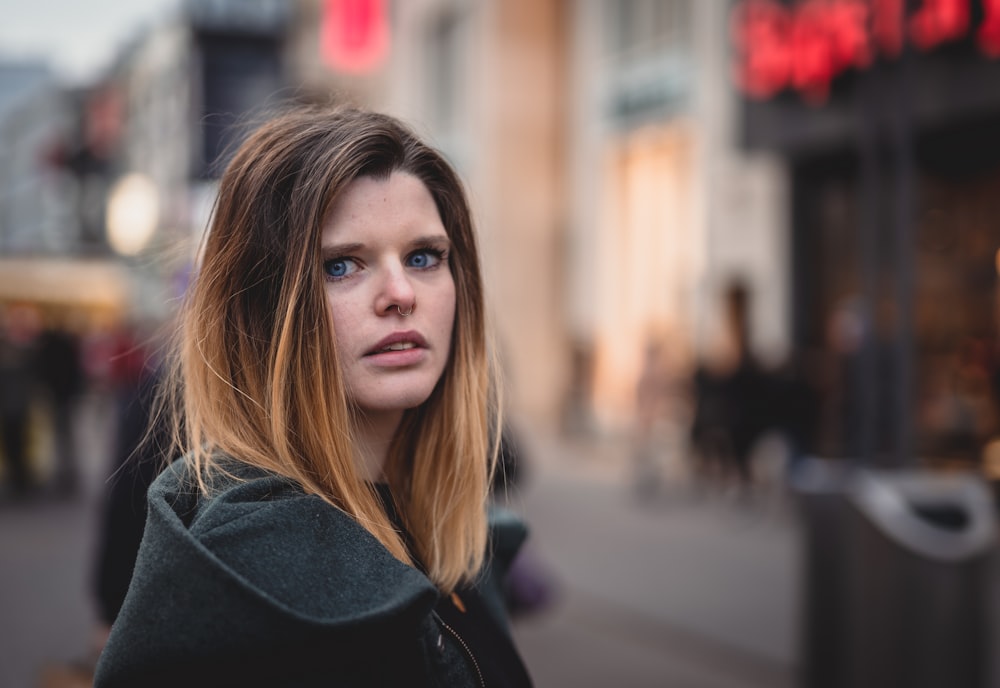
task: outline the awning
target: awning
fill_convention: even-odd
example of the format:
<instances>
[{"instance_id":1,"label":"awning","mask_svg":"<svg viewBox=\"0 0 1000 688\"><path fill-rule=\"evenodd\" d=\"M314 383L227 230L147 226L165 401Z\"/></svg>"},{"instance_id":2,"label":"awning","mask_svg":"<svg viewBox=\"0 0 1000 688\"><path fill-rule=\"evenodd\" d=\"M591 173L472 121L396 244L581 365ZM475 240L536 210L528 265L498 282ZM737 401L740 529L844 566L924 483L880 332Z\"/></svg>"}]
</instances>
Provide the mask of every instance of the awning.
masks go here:
<instances>
[{"instance_id":1,"label":"awning","mask_svg":"<svg viewBox=\"0 0 1000 688\"><path fill-rule=\"evenodd\" d=\"M128 273L123 265L110 259L28 258L0 258L0 301L24 301L46 304L119 310L126 307L130 290Z\"/></svg>"}]
</instances>

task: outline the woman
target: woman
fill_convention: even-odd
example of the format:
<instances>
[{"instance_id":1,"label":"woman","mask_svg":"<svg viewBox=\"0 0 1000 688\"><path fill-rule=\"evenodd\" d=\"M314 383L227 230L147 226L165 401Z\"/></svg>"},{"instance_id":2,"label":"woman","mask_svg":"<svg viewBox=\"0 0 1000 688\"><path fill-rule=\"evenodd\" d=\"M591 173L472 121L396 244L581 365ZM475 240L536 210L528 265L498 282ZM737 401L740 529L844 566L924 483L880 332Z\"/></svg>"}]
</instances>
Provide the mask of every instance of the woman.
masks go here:
<instances>
[{"instance_id":1,"label":"woman","mask_svg":"<svg viewBox=\"0 0 1000 688\"><path fill-rule=\"evenodd\" d=\"M267 123L246 139L224 173L203 259L183 314L173 386L185 458L167 468L150 488L147 524L130 590L98 665L95 685L440 686L531 685L504 620L499 581L525 534L509 516L487 515L486 503L499 423L488 351L478 253L467 200L455 174L441 156L391 117L358 110L298 108Z\"/></svg>"}]
</instances>

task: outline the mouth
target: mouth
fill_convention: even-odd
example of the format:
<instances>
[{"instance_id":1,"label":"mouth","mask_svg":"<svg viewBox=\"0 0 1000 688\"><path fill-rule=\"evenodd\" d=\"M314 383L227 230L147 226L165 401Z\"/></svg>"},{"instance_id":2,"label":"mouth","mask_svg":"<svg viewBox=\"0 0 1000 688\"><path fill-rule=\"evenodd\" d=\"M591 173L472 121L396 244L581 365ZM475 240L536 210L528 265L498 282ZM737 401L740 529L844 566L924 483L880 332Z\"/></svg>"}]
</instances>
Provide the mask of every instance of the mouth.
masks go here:
<instances>
[{"instance_id":1,"label":"mouth","mask_svg":"<svg viewBox=\"0 0 1000 688\"><path fill-rule=\"evenodd\" d=\"M400 343L391 344L381 348L379 352L395 351L399 351L416 348L417 345L412 342L398 342Z\"/></svg>"},{"instance_id":2,"label":"mouth","mask_svg":"<svg viewBox=\"0 0 1000 688\"><path fill-rule=\"evenodd\" d=\"M427 342L420 333L413 331L397 332L382 339L373 347L365 353L365 356L371 356L383 353L392 352L404 351L421 348L427 348Z\"/></svg>"}]
</instances>

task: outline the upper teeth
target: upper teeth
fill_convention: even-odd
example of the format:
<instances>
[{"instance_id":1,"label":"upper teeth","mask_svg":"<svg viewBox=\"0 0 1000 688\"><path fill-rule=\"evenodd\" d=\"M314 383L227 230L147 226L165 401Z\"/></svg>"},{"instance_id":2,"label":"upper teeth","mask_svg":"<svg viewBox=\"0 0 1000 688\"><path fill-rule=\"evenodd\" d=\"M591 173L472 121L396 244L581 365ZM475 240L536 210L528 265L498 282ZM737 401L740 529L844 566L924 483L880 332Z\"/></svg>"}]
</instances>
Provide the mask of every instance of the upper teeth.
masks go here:
<instances>
[{"instance_id":1,"label":"upper teeth","mask_svg":"<svg viewBox=\"0 0 1000 688\"><path fill-rule=\"evenodd\" d=\"M398 343L391 344L381 349L384 351L396 351L408 349L415 348L415 344L411 342L400 342Z\"/></svg>"}]
</instances>

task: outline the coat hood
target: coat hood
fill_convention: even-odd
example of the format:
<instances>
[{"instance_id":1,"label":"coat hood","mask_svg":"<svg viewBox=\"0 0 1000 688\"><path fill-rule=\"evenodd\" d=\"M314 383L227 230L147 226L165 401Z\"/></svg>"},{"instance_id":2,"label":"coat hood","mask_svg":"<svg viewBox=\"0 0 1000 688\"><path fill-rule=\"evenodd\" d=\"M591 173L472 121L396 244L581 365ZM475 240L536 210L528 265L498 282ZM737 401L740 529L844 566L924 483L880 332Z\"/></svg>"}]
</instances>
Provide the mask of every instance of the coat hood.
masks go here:
<instances>
[{"instance_id":1,"label":"coat hood","mask_svg":"<svg viewBox=\"0 0 1000 688\"><path fill-rule=\"evenodd\" d=\"M425 636L439 592L421 572L395 559L377 540L350 517L286 479L250 468L238 468L236 478L215 487L210 498L202 496L180 460L159 476L149 490L147 524L128 595L98 666L95 686L148 685L151 672L159 685L314 685L309 677L326 676L322 684L357 685L350 676L367 677L383 672L386 685L394 685L391 666L416 666L425 650L411 639ZM510 517L494 512L490 578L500 577L525 536L524 527ZM412 674L404 682L419 685Z\"/></svg>"}]
</instances>

